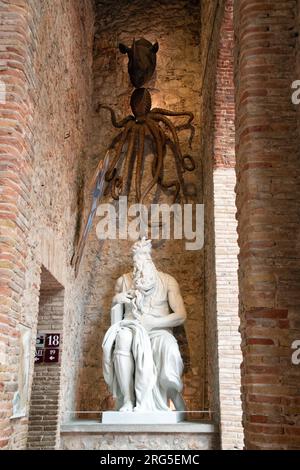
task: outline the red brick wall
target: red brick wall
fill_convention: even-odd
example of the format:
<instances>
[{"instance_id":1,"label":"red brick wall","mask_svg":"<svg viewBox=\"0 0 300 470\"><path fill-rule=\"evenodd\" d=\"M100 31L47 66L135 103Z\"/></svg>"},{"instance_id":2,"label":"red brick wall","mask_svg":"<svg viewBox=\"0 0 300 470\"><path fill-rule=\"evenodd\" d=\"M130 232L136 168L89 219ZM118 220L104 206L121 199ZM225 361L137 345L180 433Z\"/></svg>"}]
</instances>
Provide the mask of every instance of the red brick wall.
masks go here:
<instances>
[{"instance_id":1,"label":"red brick wall","mask_svg":"<svg viewBox=\"0 0 300 470\"><path fill-rule=\"evenodd\" d=\"M27 251L26 238L28 231L28 221L32 144L31 124L33 111L33 98L30 90L34 82L32 62L34 25L31 8L32 1L20 1L1 2L0 7L1 19L0 52L1 67L0 74L0 80L5 83L6 91L5 99L0 104L0 118L1 122L0 141L0 183L1 187L0 206L0 288L1 313L0 318L0 356L1 361L0 380L0 447L6 447L14 428L14 422L9 419L12 414L12 399L17 387L18 355L18 335L16 327L20 319L20 301L24 287L25 263Z\"/></svg>"},{"instance_id":2,"label":"red brick wall","mask_svg":"<svg viewBox=\"0 0 300 470\"><path fill-rule=\"evenodd\" d=\"M224 14L220 31L220 40L219 44L217 65L216 78L215 106L214 113L214 125L215 129L214 136L214 159L215 167L235 167L235 114L233 70L234 66L233 51L234 36L233 27L233 0L226 0Z\"/></svg>"},{"instance_id":3,"label":"red brick wall","mask_svg":"<svg viewBox=\"0 0 300 470\"><path fill-rule=\"evenodd\" d=\"M214 146L213 193L214 211L213 215L214 225L214 239L215 261L217 334L220 420L221 441L222 449L243 449L242 409L240 396L241 378L240 367L242 360L241 345L241 338L239 332L238 295L238 252L235 195L234 189L236 184L235 165L235 117L234 94L234 57L233 44L234 40L233 21L233 0L226 0L223 18L221 23L216 76L216 84L214 118Z\"/></svg>"},{"instance_id":4,"label":"red brick wall","mask_svg":"<svg viewBox=\"0 0 300 470\"><path fill-rule=\"evenodd\" d=\"M243 357L242 386L244 413L245 445L247 449L287 449L300 448L300 367L291 364L291 342L300 338L299 312L300 308L300 261L299 238L300 229L299 192L300 162L299 157L299 134L297 130L297 112L291 101L291 84L295 77L297 14L295 1L277 1L237 0L235 6L236 47L237 177L238 228L240 251L239 281L240 285L240 308Z\"/></svg>"},{"instance_id":5,"label":"red brick wall","mask_svg":"<svg viewBox=\"0 0 300 470\"><path fill-rule=\"evenodd\" d=\"M201 82L201 150L201 163L203 171L203 196L205 223L204 263L205 281L205 324L206 346L207 392L207 401L209 408L213 411L215 423L219 423L219 388L218 365L217 336L216 289L214 223L214 190L213 181L214 159L214 140L215 122L214 109L215 105L216 75L221 24L224 10L224 2L220 2L219 7L209 0L204 0L201 5L201 69L202 73Z\"/></svg>"},{"instance_id":6,"label":"red brick wall","mask_svg":"<svg viewBox=\"0 0 300 470\"><path fill-rule=\"evenodd\" d=\"M68 334L64 349L65 358L62 362L62 403L67 409L74 408L71 403L76 393L75 381L78 364L76 354L84 296L82 292L86 279L74 280L74 273L70 262L74 247L80 188L84 183L83 177L88 136L92 82L92 46L94 17L92 0L13 0L0 3L1 22L0 43L0 57L1 61L0 80L6 84L6 100L0 101L0 199L0 301L1 305L0 324L0 447L18 449L26 447L28 417L9 419L12 415L12 400L18 387L19 343L17 324L22 323L31 329L32 349L30 360L30 384L32 380L35 334L37 325L38 303L41 264L45 265L66 288L64 324Z\"/></svg>"}]
</instances>

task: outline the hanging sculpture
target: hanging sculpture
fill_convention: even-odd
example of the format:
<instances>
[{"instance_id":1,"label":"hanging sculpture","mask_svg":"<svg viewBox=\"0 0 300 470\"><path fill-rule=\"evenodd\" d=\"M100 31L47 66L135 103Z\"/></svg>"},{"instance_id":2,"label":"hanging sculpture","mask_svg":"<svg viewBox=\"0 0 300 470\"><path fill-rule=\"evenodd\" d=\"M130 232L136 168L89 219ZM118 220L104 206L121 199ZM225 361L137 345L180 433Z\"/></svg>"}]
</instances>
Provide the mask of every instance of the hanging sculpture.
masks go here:
<instances>
[{"instance_id":1,"label":"hanging sculpture","mask_svg":"<svg viewBox=\"0 0 300 470\"><path fill-rule=\"evenodd\" d=\"M176 127L167 116L188 116L188 121L182 127L188 127L192 121L194 116L189 112L174 112L159 108L155 108L151 109L151 96L148 90L144 88L138 88L133 92L130 103L133 114L126 117L118 123L114 112L110 107L102 105L101 107L110 110L111 113L112 123L115 128L123 128L117 148L114 157L111 161L105 175L105 180L111 183L111 194L114 199L118 199L123 190L124 175L118 174L117 166L121 158L123 161L123 169L128 163L134 154L136 147L137 151L135 156L136 162L136 179L135 183L136 195L136 202L142 204L153 187L157 184L164 189L174 188L174 201L176 200L182 185L182 180L181 175L184 170L192 171L196 168L193 158L189 155L182 155ZM152 179L142 192L141 188L143 173L142 173L145 142L146 135L150 136L154 143L154 158L152 164ZM164 162L167 150L167 146L169 146L173 154L178 175L177 180L165 181L163 176ZM159 124L163 123L170 133L172 137L170 138ZM126 143L128 144L125 159L123 159L123 150Z\"/></svg>"},{"instance_id":2,"label":"hanging sculpture","mask_svg":"<svg viewBox=\"0 0 300 470\"><path fill-rule=\"evenodd\" d=\"M158 43L152 44L144 38L137 41L134 40L131 48L120 43L119 48L120 52L128 55L128 70L131 82L136 89L132 93L130 103L132 113L120 121L116 119L115 111L107 105L99 104L96 110L105 109L110 111L112 125L121 131L110 146L104 162L99 164L93 178L93 200L88 218L78 243L76 253L72 262L75 266L76 274L81 259L86 239L94 218L96 205L105 191L109 190L113 199L118 199L120 195L127 195L125 186L130 189L131 177L125 172L133 158L132 168L135 168L135 194L136 202L143 204L151 190L156 186L164 190L173 190L173 202L185 196L183 175L184 171L193 171L195 167L194 159L190 156L182 153L177 132L187 128L192 132L189 141L190 148L195 130L192 125L194 115L190 112L175 112L160 108L152 108L150 91L142 87L153 76L156 65L156 54L158 50ZM149 136L153 149L153 159L151 165L152 178L144 189L142 186L145 162L145 141ZM176 170L177 178L167 181L164 176L165 162L168 147L173 155ZM187 117L186 122L176 126L169 117ZM108 157L111 151L115 152L112 158L108 161ZM124 184L127 176L130 181L128 185Z\"/></svg>"},{"instance_id":3,"label":"hanging sculpture","mask_svg":"<svg viewBox=\"0 0 300 470\"><path fill-rule=\"evenodd\" d=\"M119 49L122 54L128 54L128 71L132 85L136 88L142 87L153 76L156 66L156 54L159 47L157 41L153 46L150 42L143 38L137 41L134 38L131 49L122 43L119 44Z\"/></svg>"}]
</instances>

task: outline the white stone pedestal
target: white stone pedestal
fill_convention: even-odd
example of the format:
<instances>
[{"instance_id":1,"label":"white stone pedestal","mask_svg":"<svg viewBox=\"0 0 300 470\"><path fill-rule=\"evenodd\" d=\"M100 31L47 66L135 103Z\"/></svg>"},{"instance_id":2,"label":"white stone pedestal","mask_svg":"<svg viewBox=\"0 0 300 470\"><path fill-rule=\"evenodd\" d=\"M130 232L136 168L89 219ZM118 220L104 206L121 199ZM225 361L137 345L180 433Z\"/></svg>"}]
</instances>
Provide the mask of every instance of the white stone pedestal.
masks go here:
<instances>
[{"instance_id":1,"label":"white stone pedestal","mask_svg":"<svg viewBox=\"0 0 300 470\"><path fill-rule=\"evenodd\" d=\"M213 423L205 421L200 422L190 421L185 421L175 424L130 424L126 425L114 424L104 424L97 420L88 420L78 419L61 425L60 429L61 435L61 449L70 450L84 449L87 450L108 450L125 448L129 450L143 449L154 450L161 449L163 443L163 448L170 450L178 450L180 441L180 448L187 450L193 449L204 450L213 450L220 449L218 430Z\"/></svg>"},{"instance_id":2,"label":"white stone pedestal","mask_svg":"<svg viewBox=\"0 0 300 470\"><path fill-rule=\"evenodd\" d=\"M184 421L184 412L172 411L166 411L144 412L128 412L110 411L106 411L102 413L102 424L126 424L124 425L132 424L175 424Z\"/></svg>"}]
</instances>

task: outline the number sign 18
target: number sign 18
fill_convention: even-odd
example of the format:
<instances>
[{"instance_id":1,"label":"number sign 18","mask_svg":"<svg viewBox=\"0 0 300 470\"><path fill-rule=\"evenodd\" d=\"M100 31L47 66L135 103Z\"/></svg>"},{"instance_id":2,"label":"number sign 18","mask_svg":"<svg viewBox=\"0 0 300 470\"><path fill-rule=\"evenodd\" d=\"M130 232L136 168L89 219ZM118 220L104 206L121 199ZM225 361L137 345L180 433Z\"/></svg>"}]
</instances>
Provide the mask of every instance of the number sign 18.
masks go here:
<instances>
[{"instance_id":1,"label":"number sign 18","mask_svg":"<svg viewBox=\"0 0 300 470\"><path fill-rule=\"evenodd\" d=\"M59 348L60 346L60 335L61 334L57 333L46 334L46 348L50 347L53 348Z\"/></svg>"}]
</instances>

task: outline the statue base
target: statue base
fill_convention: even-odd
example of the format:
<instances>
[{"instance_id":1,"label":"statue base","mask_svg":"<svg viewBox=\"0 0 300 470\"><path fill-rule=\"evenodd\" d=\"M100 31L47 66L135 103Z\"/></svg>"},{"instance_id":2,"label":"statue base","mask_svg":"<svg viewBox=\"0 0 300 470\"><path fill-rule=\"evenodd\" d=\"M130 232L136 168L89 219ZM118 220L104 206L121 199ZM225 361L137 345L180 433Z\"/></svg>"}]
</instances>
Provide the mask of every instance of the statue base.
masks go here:
<instances>
[{"instance_id":1,"label":"statue base","mask_svg":"<svg viewBox=\"0 0 300 470\"><path fill-rule=\"evenodd\" d=\"M164 424L175 424L184 421L184 412L176 411L166 411L132 412L108 411L102 412L102 424Z\"/></svg>"}]
</instances>

